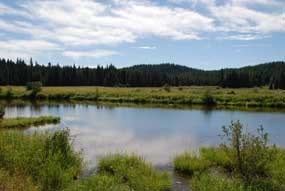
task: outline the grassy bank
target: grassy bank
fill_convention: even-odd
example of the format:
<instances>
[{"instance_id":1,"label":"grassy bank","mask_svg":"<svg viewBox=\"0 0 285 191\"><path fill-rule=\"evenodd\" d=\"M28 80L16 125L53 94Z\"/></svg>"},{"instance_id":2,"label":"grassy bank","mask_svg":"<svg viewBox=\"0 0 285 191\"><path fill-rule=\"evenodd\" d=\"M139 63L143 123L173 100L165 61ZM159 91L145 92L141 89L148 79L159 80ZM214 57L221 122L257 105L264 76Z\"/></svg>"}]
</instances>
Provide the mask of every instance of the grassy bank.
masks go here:
<instances>
[{"instance_id":1,"label":"grassy bank","mask_svg":"<svg viewBox=\"0 0 285 191\"><path fill-rule=\"evenodd\" d=\"M13 128L21 129L22 128L27 128L31 126L37 126L49 124L55 124L60 123L60 119L59 117L45 116L41 116L43 117L26 118L22 117L14 118L10 118L0 119L0 128L10 129Z\"/></svg>"},{"instance_id":2,"label":"grassy bank","mask_svg":"<svg viewBox=\"0 0 285 191\"><path fill-rule=\"evenodd\" d=\"M270 90L266 87L262 88L251 88L229 89L225 89L217 87L194 87L171 87L149 88L134 88L100 87L43 87L41 92L36 95L36 99L47 100L95 101L106 102L135 103L173 104L191 105L194 104L209 105L232 106L263 107L285 107L285 90ZM12 99L30 99L31 92L27 91L25 87L2 87L0 93L0 98L5 99L9 98Z\"/></svg>"},{"instance_id":3,"label":"grassy bank","mask_svg":"<svg viewBox=\"0 0 285 191\"><path fill-rule=\"evenodd\" d=\"M271 145L267 145L268 135L264 133L262 128L258 130L258 135L253 135L243 130L241 124L238 122L233 124L228 128L224 128L224 135L225 141L219 147L203 148L197 153L186 153L177 156L174 160L174 167L176 172L188 176L192 187L193 191L206 191L210 190L215 191L281 191L285 190L285 150Z\"/></svg>"},{"instance_id":4,"label":"grassy bank","mask_svg":"<svg viewBox=\"0 0 285 191\"><path fill-rule=\"evenodd\" d=\"M81 153L74 152L68 129L52 133L47 133L41 134L37 133L28 135L21 132L12 130L8 131L0 131L0 190L11 191L20 191L24 190L39 191L58 191L63 190L70 191L74 190L78 191L82 190L97 191L110 191L108 190L125 191L131 190L142 191L148 190L157 191L166 191L171 190L171 178L165 173L159 172L141 158L133 155L109 155L100 160L98 166L98 171L89 177L83 178L79 178L84 166L82 160Z\"/></svg>"},{"instance_id":5,"label":"grassy bank","mask_svg":"<svg viewBox=\"0 0 285 191\"><path fill-rule=\"evenodd\" d=\"M71 186L71 190L77 191L80 190L84 191L86 190L107 191L111 190L128 191L130 190L141 191L149 190L154 191L169 191L172 189L171 180L168 174L154 170L152 166L144 161L142 158L134 155L124 155L119 154L115 155L110 155L105 157L99 161L98 168L98 172L90 177L78 182L77 184Z\"/></svg>"}]
</instances>

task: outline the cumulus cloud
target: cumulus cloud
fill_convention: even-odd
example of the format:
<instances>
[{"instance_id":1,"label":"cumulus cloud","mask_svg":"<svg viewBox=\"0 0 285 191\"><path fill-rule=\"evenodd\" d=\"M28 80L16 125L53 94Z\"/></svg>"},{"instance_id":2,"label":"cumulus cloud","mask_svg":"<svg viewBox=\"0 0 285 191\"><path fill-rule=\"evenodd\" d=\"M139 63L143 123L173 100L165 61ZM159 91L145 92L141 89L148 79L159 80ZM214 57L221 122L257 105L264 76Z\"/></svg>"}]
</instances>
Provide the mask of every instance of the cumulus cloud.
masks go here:
<instances>
[{"instance_id":1,"label":"cumulus cloud","mask_svg":"<svg viewBox=\"0 0 285 191\"><path fill-rule=\"evenodd\" d=\"M10 58L11 59L20 58L24 58L26 59L31 57L31 55L36 55L41 54L45 51L60 51L61 49L58 45L47 41L41 40L2 40L4 41L0 41L0 57Z\"/></svg>"},{"instance_id":2,"label":"cumulus cloud","mask_svg":"<svg viewBox=\"0 0 285 191\"><path fill-rule=\"evenodd\" d=\"M96 58L109 57L114 55L118 55L119 53L115 51L107 50L93 50L91 51L64 51L63 54L65 56L77 59L83 57Z\"/></svg>"},{"instance_id":3,"label":"cumulus cloud","mask_svg":"<svg viewBox=\"0 0 285 191\"><path fill-rule=\"evenodd\" d=\"M154 50L158 48L155 46L138 46L140 47L136 47L136 48L150 50Z\"/></svg>"},{"instance_id":4,"label":"cumulus cloud","mask_svg":"<svg viewBox=\"0 0 285 191\"><path fill-rule=\"evenodd\" d=\"M224 1L202 0L168 0L176 4L170 4L162 5L149 0L109 0L105 1L85 0L59 0L59 1L47 0L43 1L32 0L28 1L16 1L17 6L0 3L0 32L6 32L6 35L2 35L0 38L11 38L7 40L26 40L33 43L41 41L56 45L48 50L62 48L61 55L75 58L86 57L90 57L97 58L115 55L118 52L111 50L90 51L95 49L99 46L107 46L113 48L120 44L127 43L134 43L141 39L152 37L176 40L200 40L209 37L205 34L213 33L218 34L220 33L229 35L216 35L216 39L221 39L252 40L267 37L273 32L285 32L285 13L280 10L280 5L284 5L284 1L278 0L234 0ZM193 5L202 4L206 7L207 12L200 12L195 9L176 5L182 3L192 3ZM251 8L250 5L274 6L277 12L265 12ZM21 50L10 49L5 51L14 51L20 54ZM88 51L82 52L74 51L74 50L83 49ZM46 50L44 45L37 49ZM148 47L140 47L143 49L156 49ZM23 54L28 53L24 49ZM37 51L31 51L31 53L37 53ZM8 15L14 17L3 17ZM69 51L62 51L68 48ZM17 34L12 36L8 34Z\"/></svg>"}]
</instances>

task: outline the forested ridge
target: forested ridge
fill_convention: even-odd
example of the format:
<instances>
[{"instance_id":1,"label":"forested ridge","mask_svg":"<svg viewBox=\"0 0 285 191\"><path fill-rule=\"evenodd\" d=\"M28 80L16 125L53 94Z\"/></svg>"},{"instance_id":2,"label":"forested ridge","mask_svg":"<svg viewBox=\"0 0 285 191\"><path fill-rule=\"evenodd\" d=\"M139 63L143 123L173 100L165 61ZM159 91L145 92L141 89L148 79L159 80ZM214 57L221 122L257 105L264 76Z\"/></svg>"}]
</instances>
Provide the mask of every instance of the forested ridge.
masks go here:
<instances>
[{"instance_id":1,"label":"forested ridge","mask_svg":"<svg viewBox=\"0 0 285 191\"><path fill-rule=\"evenodd\" d=\"M31 59L29 64L19 58L15 61L8 59L0 59L0 85L25 85L29 82L36 81L41 81L46 86L114 86L147 87L162 86L166 84L173 86L185 86L196 85L200 86L213 85L235 88L245 87L268 86L272 89L285 89L285 62L281 61L262 64L234 69L226 69L206 71L168 63L155 65L137 65L119 69L112 65L104 67L99 65L95 68L70 66L53 65L49 62L48 65L41 65Z\"/></svg>"}]
</instances>

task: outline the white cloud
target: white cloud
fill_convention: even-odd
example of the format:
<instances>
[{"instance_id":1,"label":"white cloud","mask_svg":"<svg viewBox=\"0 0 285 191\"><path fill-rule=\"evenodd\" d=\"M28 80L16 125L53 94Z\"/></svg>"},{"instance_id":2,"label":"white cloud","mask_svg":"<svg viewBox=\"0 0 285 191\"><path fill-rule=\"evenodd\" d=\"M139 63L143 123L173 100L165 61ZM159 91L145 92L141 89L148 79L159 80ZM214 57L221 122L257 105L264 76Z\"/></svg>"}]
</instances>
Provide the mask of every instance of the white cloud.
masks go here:
<instances>
[{"instance_id":1,"label":"white cloud","mask_svg":"<svg viewBox=\"0 0 285 191\"><path fill-rule=\"evenodd\" d=\"M42 54L45 51L59 51L61 50L59 46L53 43L47 41L41 40L8 40L4 41L0 41L0 57L11 58L9 59L21 58L25 58L25 59L29 58L34 55Z\"/></svg>"},{"instance_id":2,"label":"white cloud","mask_svg":"<svg viewBox=\"0 0 285 191\"><path fill-rule=\"evenodd\" d=\"M8 34L18 34L14 36L10 35L10 43L13 39L18 43L24 39L35 45L36 42L44 42L52 44L48 51L60 51L62 55L75 58L86 57L91 57L96 58L114 55L116 51L111 50L103 51L93 51L98 45L102 45L112 47L124 43L134 43L141 39L148 37L152 37L165 38L175 40L197 40L208 38L207 34L214 32L219 35L217 39L253 40L267 37L276 32L285 32L285 14L280 5L285 5L284 1L278 0L230 0L217 4L218 1L210 0L168 0L174 3L188 2L194 5L201 4L205 5L207 11L200 12L192 8L183 8L176 4L162 5L149 0L110 0L106 1L84 0L47 0L43 1L33 0L28 1L16 1L17 5L16 7L9 6L8 4L0 3L0 16L6 15L15 17L0 17L0 32L6 32L6 35L0 36L0 40L7 39ZM16 53L25 55L31 53L37 54L41 50L47 50L45 46L38 46L37 51L32 47L33 50L29 52L23 48L15 49L5 46L1 47L2 53L6 47L5 53L15 51ZM275 12L266 12L254 9L249 5L274 6ZM83 49L87 51L65 51L68 47L68 50ZM141 49L156 49L153 47L148 47L146 46Z\"/></svg>"},{"instance_id":3,"label":"white cloud","mask_svg":"<svg viewBox=\"0 0 285 191\"><path fill-rule=\"evenodd\" d=\"M157 47L155 46L138 46L140 47L136 47L140 49L153 50L157 49Z\"/></svg>"},{"instance_id":4,"label":"white cloud","mask_svg":"<svg viewBox=\"0 0 285 191\"><path fill-rule=\"evenodd\" d=\"M111 56L120 54L118 52L109 50L94 50L92 51L65 51L64 50L63 55L69 57L76 59L83 57L96 58L110 57Z\"/></svg>"}]
</instances>

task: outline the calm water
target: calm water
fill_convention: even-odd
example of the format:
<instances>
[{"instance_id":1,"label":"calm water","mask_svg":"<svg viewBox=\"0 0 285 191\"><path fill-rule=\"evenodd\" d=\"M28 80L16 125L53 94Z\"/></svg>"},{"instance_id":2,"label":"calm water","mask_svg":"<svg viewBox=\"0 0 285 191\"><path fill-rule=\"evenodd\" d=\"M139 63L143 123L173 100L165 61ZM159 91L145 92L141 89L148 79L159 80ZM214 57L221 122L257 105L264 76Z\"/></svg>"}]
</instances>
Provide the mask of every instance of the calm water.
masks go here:
<instances>
[{"instance_id":1,"label":"calm water","mask_svg":"<svg viewBox=\"0 0 285 191\"><path fill-rule=\"evenodd\" d=\"M247 127L251 130L253 130L262 125L269 134L272 142L280 146L285 147L285 112L252 112L221 110L178 109L146 108L124 107L116 107L89 105L71 105L59 104L57 105L43 105L36 107L31 105L13 106L9 106L6 111L6 117L26 116L27 117L34 116L49 115L60 116L62 121L60 125L50 125L38 129L32 128L27 131L54 129L69 127L73 136L75 136L74 143L77 150L83 149L84 158L87 163L88 168L92 169L96 165L96 161L101 157L110 153L122 152L135 153L143 156L155 165L162 168L169 166L173 156L186 150L195 150L201 146L219 144L219 139L218 135L223 125L227 125L233 120L239 120Z\"/></svg>"}]
</instances>

